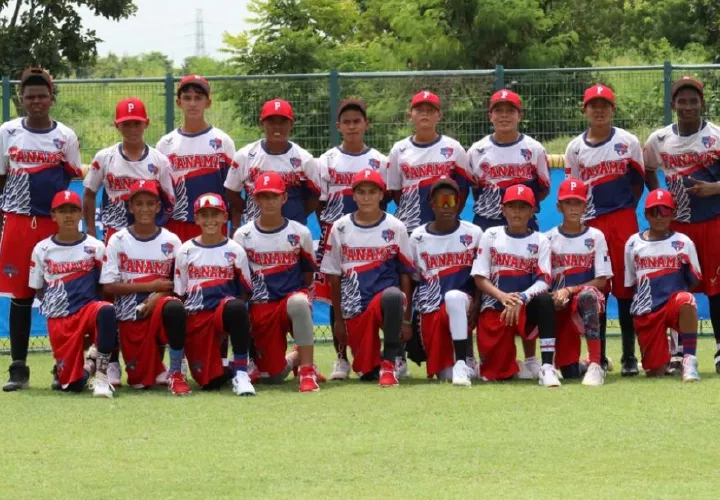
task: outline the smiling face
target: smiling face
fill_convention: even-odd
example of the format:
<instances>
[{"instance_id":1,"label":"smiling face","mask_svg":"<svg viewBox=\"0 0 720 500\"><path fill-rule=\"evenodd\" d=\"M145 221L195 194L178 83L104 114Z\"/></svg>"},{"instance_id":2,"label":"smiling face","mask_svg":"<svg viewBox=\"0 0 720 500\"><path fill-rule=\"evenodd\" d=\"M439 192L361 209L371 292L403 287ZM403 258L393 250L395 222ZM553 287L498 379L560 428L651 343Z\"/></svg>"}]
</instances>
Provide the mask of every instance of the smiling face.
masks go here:
<instances>
[{"instance_id":1,"label":"smiling face","mask_svg":"<svg viewBox=\"0 0 720 500\"><path fill-rule=\"evenodd\" d=\"M144 225L154 225L156 215L161 209L160 201L158 197L146 192L139 192L132 197L129 201L128 206L129 211L134 217L137 223Z\"/></svg>"},{"instance_id":2,"label":"smiling face","mask_svg":"<svg viewBox=\"0 0 720 500\"><path fill-rule=\"evenodd\" d=\"M288 118L280 116L269 116L261 122L261 126L264 132L266 141L273 144L278 145L287 144L294 123Z\"/></svg>"},{"instance_id":3,"label":"smiling face","mask_svg":"<svg viewBox=\"0 0 720 500\"><path fill-rule=\"evenodd\" d=\"M228 218L226 211L207 207L209 208L202 208L194 214L196 224L199 225L204 236L215 236L221 233L224 226L227 222Z\"/></svg>"},{"instance_id":4,"label":"smiling face","mask_svg":"<svg viewBox=\"0 0 720 500\"><path fill-rule=\"evenodd\" d=\"M512 104L508 102L501 102L494 105L489 113L489 118L496 132L503 134L518 133L519 124L522 116L519 110Z\"/></svg>"},{"instance_id":5,"label":"smiling face","mask_svg":"<svg viewBox=\"0 0 720 500\"><path fill-rule=\"evenodd\" d=\"M696 89L689 87L685 87L677 91L672 102L672 107L677 115L678 122L682 124L694 124L700 121L704 106L704 101L701 95Z\"/></svg>"}]
</instances>

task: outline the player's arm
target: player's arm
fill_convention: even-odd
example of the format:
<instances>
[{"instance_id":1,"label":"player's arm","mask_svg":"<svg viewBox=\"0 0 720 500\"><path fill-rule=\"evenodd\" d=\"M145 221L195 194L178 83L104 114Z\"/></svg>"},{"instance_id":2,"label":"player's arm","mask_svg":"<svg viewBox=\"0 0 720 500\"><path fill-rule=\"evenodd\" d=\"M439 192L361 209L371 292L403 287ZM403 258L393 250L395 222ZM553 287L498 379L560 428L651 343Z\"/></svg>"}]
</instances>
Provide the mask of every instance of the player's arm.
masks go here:
<instances>
[{"instance_id":1,"label":"player's arm","mask_svg":"<svg viewBox=\"0 0 720 500\"><path fill-rule=\"evenodd\" d=\"M105 174L103 153L101 152L95 156L87 173L83 181L84 190L83 197L83 218L86 228L86 233L97 238L96 229L96 199L97 193L103 184Z\"/></svg>"},{"instance_id":2,"label":"player's arm","mask_svg":"<svg viewBox=\"0 0 720 500\"><path fill-rule=\"evenodd\" d=\"M550 175L548 165L547 153L544 148L541 147L539 153L536 167L539 184L538 197L538 203L543 200L546 199L550 192Z\"/></svg>"},{"instance_id":3,"label":"player's arm","mask_svg":"<svg viewBox=\"0 0 720 500\"><path fill-rule=\"evenodd\" d=\"M632 242L634 244L633 237L626 242L624 252L624 265L625 269L624 278L624 283L625 287L630 288L635 288L637 281L637 277L636 275Z\"/></svg>"},{"instance_id":4,"label":"player's arm","mask_svg":"<svg viewBox=\"0 0 720 500\"><path fill-rule=\"evenodd\" d=\"M473 183L473 179L469 164L469 160L467 152L461 147L456 160L454 173L454 177L460 189L459 209L457 213L462 213L467 199L469 198L470 187Z\"/></svg>"},{"instance_id":5,"label":"player's arm","mask_svg":"<svg viewBox=\"0 0 720 500\"><path fill-rule=\"evenodd\" d=\"M537 296L545 293L549 291L551 279L551 253L549 240L540 234L538 253L538 260L537 267L534 273L536 277L536 281L529 287L519 294L525 304Z\"/></svg>"},{"instance_id":6,"label":"player's arm","mask_svg":"<svg viewBox=\"0 0 720 500\"><path fill-rule=\"evenodd\" d=\"M83 219L85 224L86 232L89 236L97 237L95 216L96 212L96 197L97 193L86 187L83 193L83 206L82 210L83 214Z\"/></svg>"},{"instance_id":7,"label":"player's arm","mask_svg":"<svg viewBox=\"0 0 720 500\"><path fill-rule=\"evenodd\" d=\"M389 198L395 201L396 205L399 204L402 192L402 181L399 167L398 152L394 146L388 157L388 167L386 183L387 191L388 189Z\"/></svg>"},{"instance_id":8,"label":"player's arm","mask_svg":"<svg viewBox=\"0 0 720 500\"><path fill-rule=\"evenodd\" d=\"M158 182L162 203L162 207L163 211L159 220L159 225L164 226L170 219L174 209L175 201L175 193L174 184L171 173L173 167L169 159L163 154L158 162L159 173Z\"/></svg>"},{"instance_id":9,"label":"player's arm","mask_svg":"<svg viewBox=\"0 0 720 500\"><path fill-rule=\"evenodd\" d=\"M315 257L313 242L311 234L307 228L302 227L300 247L300 263L303 274L305 284L308 288L313 285L315 272L317 272L318 268Z\"/></svg>"},{"instance_id":10,"label":"player's arm","mask_svg":"<svg viewBox=\"0 0 720 500\"><path fill-rule=\"evenodd\" d=\"M320 169L317 162L312 156L303 161L303 167L305 175L305 182L304 180L307 195L304 202L305 215L308 216L317 211L320 205L319 198L321 194L321 190Z\"/></svg>"},{"instance_id":11,"label":"player's arm","mask_svg":"<svg viewBox=\"0 0 720 500\"><path fill-rule=\"evenodd\" d=\"M655 133L648 138L648 139L642 151L646 178L645 181L648 188L651 191L659 188L659 179L657 173L658 169L662 168L662 159L656 144L657 139Z\"/></svg>"},{"instance_id":12,"label":"player's arm","mask_svg":"<svg viewBox=\"0 0 720 500\"><path fill-rule=\"evenodd\" d=\"M330 288L331 301L335 314L335 319L333 327L333 332L340 344L344 346L346 341L346 330L342 310L341 279L342 272L340 250L340 243L337 231L334 225L330 231L323 258L320 268L320 272L326 275Z\"/></svg>"},{"instance_id":13,"label":"player's arm","mask_svg":"<svg viewBox=\"0 0 720 500\"><path fill-rule=\"evenodd\" d=\"M38 299L42 300L42 297L45 284L44 275L44 267L43 259L41 255L42 251L39 242L34 248L31 257L29 278L28 285L31 288L37 291Z\"/></svg>"},{"instance_id":14,"label":"player's arm","mask_svg":"<svg viewBox=\"0 0 720 500\"><path fill-rule=\"evenodd\" d=\"M243 150L236 152L226 178L224 185L226 190L225 195L230 207L231 226L233 230L240 226L242 214L245 208L245 201L241 196L247 176L247 159Z\"/></svg>"},{"instance_id":15,"label":"player's arm","mask_svg":"<svg viewBox=\"0 0 720 500\"><path fill-rule=\"evenodd\" d=\"M490 233L485 233L481 240L479 252L473 264L471 271L475 284L480 293L488 295L502 304L506 307L511 306L520 306L524 303L518 294L507 294L494 285L490 278L491 276L491 265L490 258L491 240Z\"/></svg>"},{"instance_id":16,"label":"player's arm","mask_svg":"<svg viewBox=\"0 0 720 500\"><path fill-rule=\"evenodd\" d=\"M702 280L702 275L696 248L693 242L688 239L685 247L688 257L686 277L688 288L690 292L694 291L699 285Z\"/></svg>"},{"instance_id":17,"label":"player's arm","mask_svg":"<svg viewBox=\"0 0 720 500\"><path fill-rule=\"evenodd\" d=\"M172 281L167 279L160 279L149 282L122 282L119 267L118 242L117 235L113 235L108 243L100 278L100 283L103 287L103 292L110 295L127 295L140 292L172 292L174 285Z\"/></svg>"},{"instance_id":18,"label":"player's arm","mask_svg":"<svg viewBox=\"0 0 720 500\"><path fill-rule=\"evenodd\" d=\"M4 219L2 211L2 205L1 201L3 196L6 183L8 170L9 166L9 160L7 156L5 156L4 132L0 129L0 235L3 229Z\"/></svg>"}]
</instances>

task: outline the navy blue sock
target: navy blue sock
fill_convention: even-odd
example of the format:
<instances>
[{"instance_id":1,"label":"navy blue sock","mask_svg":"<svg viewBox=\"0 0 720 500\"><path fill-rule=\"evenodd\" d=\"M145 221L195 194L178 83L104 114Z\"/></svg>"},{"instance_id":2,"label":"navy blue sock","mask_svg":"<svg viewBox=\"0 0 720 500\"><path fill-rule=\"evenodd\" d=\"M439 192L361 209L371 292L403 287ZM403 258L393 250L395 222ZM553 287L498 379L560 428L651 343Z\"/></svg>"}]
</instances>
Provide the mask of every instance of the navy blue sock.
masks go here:
<instances>
[{"instance_id":1,"label":"navy blue sock","mask_svg":"<svg viewBox=\"0 0 720 500\"><path fill-rule=\"evenodd\" d=\"M696 355L697 337L697 333L680 333L683 355Z\"/></svg>"},{"instance_id":2,"label":"navy blue sock","mask_svg":"<svg viewBox=\"0 0 720 500\"><path fill-rule=\"evenodd\" d=\"M182 361L184 356L184 349L174 349L170 348L170 366L169 373L181 372Z\"/></svg>"}]
</instances>

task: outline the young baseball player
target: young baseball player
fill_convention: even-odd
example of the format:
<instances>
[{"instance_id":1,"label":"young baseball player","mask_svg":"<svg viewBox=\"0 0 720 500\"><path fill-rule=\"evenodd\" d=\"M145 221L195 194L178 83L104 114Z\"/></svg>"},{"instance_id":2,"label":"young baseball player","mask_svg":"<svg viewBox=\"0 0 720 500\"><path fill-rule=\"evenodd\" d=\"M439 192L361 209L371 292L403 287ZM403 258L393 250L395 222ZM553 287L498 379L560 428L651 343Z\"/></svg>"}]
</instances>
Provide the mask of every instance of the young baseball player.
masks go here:
<instances>
[{"instance_id":1,"label":"young baseball player","mask_svg":"<svg viewBox=\"0 0 720 500\"><path fill-rule=\"evenodd\" d=\"M128 384L135 388L146 388L164 381L166 374L159 345L170 344L170 365L167 376L168 390L174 395L190 395L191 391L181 371L186 329L186 314L182 301L172 296L175 258L181 245L179 238L173 233L156 225L156 216L161 210L160 197L156 183L151 180L140 180L130 186L128 208L134 219L133 224L113 234L108 243L100 280L104 292L114 296L120 339L120 345L126 367Z\"/></svg>"},{"instance_id":2,"label":"young baseball player","mask_svg":"<svg viewBox=\"0 0 720 500\"><path fill-rule=\"evenodd\" d=\"M206 193L215 193L223 197L224 193L223 185L235 154L235 146L233 141L225 132L212 126L206 121L205 112L213 104L210 95L210 85L206 79L198 75L189 75L182 78L178 86L176 104L183 111L183 122L182 126L161 138L155 148L170 159L174 190L175 203L173 213L165 228L178 235L183 242L201 234L201 226L194 222L193 207L199 196ZM223 234L227 234L226 227Z\"/></svg>"},{"instance_id":3,"label":"young baseball player","mask_svg":"<svg viewBox=\"0 0 720 500\"><path fill-rule=\"evenodd\" d=\"M289 140L294 122L293 109L289 102L279 99L274 99L263 104L259 121L266 138L245 146L235 154L232 167L228 173L225 183L227 198L231 205L233 228L240 224L241 214L244 223L253 222L259 215L259 209L252 195L257 177L266 172L272 171L281 175L286 185L287 203L283 204L282 215L288 219L306 225L307 216L316 210L320 193L317 163L310 153ZM240 196L244 190L245 200Z\"/></svg>"},{"instance_id":4,"label":"young baseball player","mask_svg":"<svg viewBox=\"0 0 720 500\"><path fill-rule=\"evenodd\" d=\"M672 229L688 236L695 244L704 277L697 290L709 296L710 315L716 342L715 369L720 374L720 253L717 249L717 236L720 232L720 166L717 160L720 156L720 127L703 119L705 105L703 84L694 78L686 76L674 82L671 88L672 106L677 115L677 122L655 132L648 138L644 153L650 188L658 188L657 169L663 169L668 190L672 193L677 206L675 219L672 224Z\"/></svg>"},{"instance_id":5,"label":"young baseball player","mask_svg":"<svg viewBox=\"0 0 720 500\"><path fill-rule=\"evenodd\" d=\"M642 366L649 377L664 376L670 357L666 335L668 327L678 332L683 351L682 370L683 383L700 380L696 355L698 323L696 302L691 292L702 280L699 263L694 244L690 238L673 230L671 226L677 208L671 192L657 188L649 194L645 202L645 216L649 224L649 229L632 236L625 245L625 285L635 289L631 311L642 355Z\"/></svg>"},{"instance_id":6,"label":"young baseball player","mask_svg":"<svg viewBox=\"0 0 720 500\"><path fill-rule=\"evenodd\" d=\"M459 220L458 216L460 189L456 182L449 178L442 178L434 183L430 191L431 204L435 217L433 221L416 229L411 235L410 244L415 267L419 276L419 283L414 294L414 307L420 314L420 328L423 345L427 355L427 375L442 380L452 380L453 385L470 386L472 377L476 375L466 362L468 355L468 316L475 288L470 272L480 244L482 230L475 225Z\"/></svg>"},{"instance_id":7,"label":"young baseball player","mask_svg":"<svg viewBox=\"0 0 720 500\"><path fill-rule=\"evenodd\" d=\"M354 213L346 215L335 222L331 230L320 271L329 277L334 306L343 316L335 318L334 330L340 342L348 344L353 356L353 370L365 381L377 380L381 387L398 386L395 364L401 341L407 341L412 334L410 308L406 306L406 298L412 294L411 276L413 272L407 229L399 220L383 211L380 205L385 196L385 183L380 173L368 167L355 174L352 182L353 196L358 208ZM381 353L379 331L382 327L384 339Z\"/></svg>"},{"instance_id":8,"label":"young baseball player","mask_svg":"<svg viewBox=\"0 0 720 500\"><path fill-rule=\"evenodd\" d=\"M605 371L602 366L600 332L600 315L605 309L605 298L601 291L612 274L606 239L600 230L583 225L582 219L587 203L587 186L582 180L568 177L559 187L557 208L563 217L562 224L545 234L550 241L551 255L553 299L556 311L556 336L555 363L565 379L580 377L580 335L585 336L589 354L589 362L582 384L590 386L604 385Z\"/></svg>"},{"instance_id":9,"label":"young baseball player","mask_svg":"<svg viewBox=\"0 0 720 500\"><path fill-rule=\"evenodd\" d=\"M624 286L623 255L624 245L628 238L639 230L635 211L644 188L645 176L641 148L637 138L625 130L612 126L612 118L615 111L615 96L611 88L601 84L596 84L585 91L583 101L583 111L589 123L589 129L569 143L565 155L565 169L568 176L582 180L588 187L588 198L583 219L584 223L603 232L607 241L611 264L614 274L604 292L611 292L617 299L623 347L621 376L633 376L638 374L637 360L635 356L635 336L632 319L629 310L633 291ZM601 331L603 364L607 364L604 347L606 318L603 313Z\"/></svg>"},{"instance_id":10,"label":"young baseball player","mask_svg":"<svg viewBox=\"0 0 720 500\"><path fill-rule=\"evenodd\" d=\"M551 273L550 244L545 236L529 228L528 224L535 212L536 201L532 189L520 183L506 189L503 199L503 214L508 222L505 227L493 227L484 232L478 254L471 271L477 287L484 295L478 322L478 349L483 360L481 371L483 379L491 381L510 379L520 371L516 361L515 334L527 339L533 339L539 331L542 365L538 373L539 384L548 387L561 386L553 364L555 341L555 316L552 296L548 294Z\"/></svg>"},{"instance_id":11,"label":"young baseball player","mask_svg":"<svg viewBox=\"0 0 720 500\"><path fill-rule=\"evenodd\" d=\"M162 225L172 212L174 203L174 193L171 175L171 166L167 157L145 143L144 133L149 125L149 121L144 103L139 98L129 98L121 101L116 105L115 126L122 137L122 141L97 153L83 182L85 188L83 197L85 226L89 235L96 236L95 209L97 192L103 187L100 216L104 231L104 237L106 244L114 233L132 224L133 219L127 205L130 186L138 180L148 180L155 181L159 184L163 209L158 215L158 225Z\"/></svg>"},{"instance_id":12,"label":"young baseball player","mask_svg":"<svg viewBox=\"0 0 720 500\"><path fill-rule=\"evenodd\" d=\"M246 253L240 245L223 234L223 229L227 224L227 208L221 196L215 193L207 193L196 198L194 205L194 221L201 229L201 235L186 242L181 247L176 260L175 279L175 293L183 298L187 316L187 330L185 344L186 355L193 377L203 389L218 389L232 377L233 391L240 396L255 395L255 390L247 373L249 332L250 328L247 310L242 296L251 290L251 282ZM223 368L221 356L221 342L229 334L232 342L234 362L232 370Z\"/></svg>"},{"instance_id":13,"label":"young baseball player","mask_svg":"<svg viewBox=\"0 0 720 500\"><path fill-rule=\"evenodd\" d=\"M532 190L536 199L541 201L547 197L550 187L550 180L545 149L540 143L519 131L519 124L522 118L522 108L520 96L508 89L496 91L491 97L488 110L490 120L494 128L494 132L475 143L468 150L468 159L470 168L476 183L473 189L475 198L473 223L485 230L491 227L501 226L506 224L502 211L502 200L506 189L512 185L523 184ZM531 220L531 229L538 230L537 219L533 216Z\"/></svg>"},{"instance_id":14,"label":"young baseball player","mask_svg":"<svg viewBox=\"0 0 720 500\"><path fill-rule=\"evenodd\" d=\"M259 217L238 229L233 238L246 252L250 267L252 290L249 311L252 338L257 352L255 362L260 372L260 382L276 383L285 379L291 370L299 366L299 392L314 392L319 390L317 373L313 363L313 352L314 332L309 292L316 266L311 235L306 226L283 216L283 207L288 201L286 182L281 174L274 172L265 172L254 179L253 202L259 208ZM292 332L297 349L286 356L288 332Z\"/></svg>"},{"instance_id":15,"label":"young baseball player","mask_svg":"<svg viewBox=\"0 0 720 500\"><path fill-rule=\"evenodd\" d=\"M107 369L111 353L115 347L117 326L115 312L112 304L100 300L97 286L105 250L104 244L92 237L84 234L78 230L82 214L81 201L78 194L70 191L61 191L54 196L51 207L51 217L57 225L57 233L38 243L33 251L30 266L29 286L37 291L41 301L40 311L47 319L49 339L56 363L56 373L61 391L81 392L90 377L95 377L92 383L94 397L113 398L113 388L108 382ZM84 337L89 337L97 346L84 362Z\"/></svg>"},{"instance_id":16,"label":"young baseball player","mask_svg":"<svg viewBox=\"0 0 720 500\"><path fill-rule=\"evenodd\" d=\"M340 102L338 109L337 127L342 137L341 145L330 150L319 157L318 162L320 174L320 194L321 210L319 216L321 231L321 237L316 255L317 262L322 262L326 244L332 224L343 216L356 211L357 205L353 197L352 180L356 173L366 168L372 168L383 175L387 174L387 158L376 150L367 146L364 141L364 136L370 125L367 115L366 104L362 99L347 99ZM347 357L347 349L338 345L338 339L332 334L338 356L329 379L345 380L349 377L351 367ZM314 285L315 299L331 303L331 293L326 277L321 273L317 273ZM330 324L334 324L335 310L330 307Z\"/></svg>"},{"instance_id":17,"label":"young baseball player","mask_svg":"<svg viewBox=\"0 0 720 500\"><path fill-rule=\"evenodd\" d=\"M26 363L31 325L32 304L35 292L28 284L31 255L36 244L55 233L58 227L51 219L51 203L56 193L67 189L71 179L82 175L78 141L74 131L48 116L54 101L54 88L52 79L47 72L39 68L28 68L22 74L20 84L20 99L26 116L9 121L0 126L0 189L2 193L0 256L0 294L10 297L9 325L12 362L9 369L9 380L3 387L3 391L14 391L28 386L30 371Z\"/></svg>"}]
</instances>

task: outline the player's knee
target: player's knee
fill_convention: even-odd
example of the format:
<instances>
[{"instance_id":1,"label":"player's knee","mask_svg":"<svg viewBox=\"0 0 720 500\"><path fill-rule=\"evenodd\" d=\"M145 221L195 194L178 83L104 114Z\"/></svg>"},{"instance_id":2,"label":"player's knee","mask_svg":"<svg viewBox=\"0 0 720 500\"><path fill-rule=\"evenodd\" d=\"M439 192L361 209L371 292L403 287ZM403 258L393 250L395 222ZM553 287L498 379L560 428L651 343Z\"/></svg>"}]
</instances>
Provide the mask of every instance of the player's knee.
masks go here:
<instances>
[{"instance_id":1,"label":"player's knee","mask_svg":"<svg viewBox=\"0 0 720 500\"><path fill-rule=\"evenodd\" d=\"M466 310L469 306L470 301L469 296L465 293L459 290L450 290L445 293L444 298L447 308L461 310Z\"/></svg>"},{"instance_id":2,"label":"player's knee","mask_svg":"<svg viewBox=\"0 0 720 500\"><path fill-rule=\"evenodd\" d=\"M102 306L98 311L98 320L102 320L111 321L115 320L116 316L116 312L114 306L110 304Z\"/></svg>"},{"instance_id":3,"label":"player's knee","mask_svg":"<svg viewBox=\"0 0 720 500\"><path fill-rule=\"evenodd\" d=\"M392 307L398 309L404 308L404 302L405 298L403 293L396 287L389 287L382 292L381 298L381 302L384 310L388 307Z\"/></svg>"},{"instance_id":4,"label":"player's knee","mask_svg":"<svg viewBox=\"0 0 720 500\"><path fill-rule=\"evenodd\" d=\"M545 310L550 310L554 311L554 303L551 294L543 294L535 297L531 300L537 305L537 307L544 311Z\"/></svg>"},{"instance_id":5,"label":"player's knee","mask_svg":"<svg viewBox=\"0 0 720 500\"><path fill-rule=\"evenodd\" d=\"M224 313L232 316L233 317L240 317L247 316L247 308L245 303L243 300L236 298L227 301L224 307Z\"/></svg>"},{"instance_id":6,"label":"player's knee","mask_svg":"<svg viewBox=\"0 0 720 500\"><path fill-rule=\"evenodd\" d=\"M11 300L11 306L18 307L32 307L33 302L35 298L14 298L12 299Z\"/></svg>"},{"instance_id":7,"label":"player's knee","mask_svg":"<svg viewBox=\"0 0 720 500\"><path fill-rule=\"evenodd\" d=\"M297 293L288 298L287 305L287 309L288 313L292 316L295 314L301 314L308 310L310 306L309 300L307 295L302 293Z\"/></svg>"},{"instance_id":8,"label":"player's knee","mask_svg":"<svg viewBox=\"0 0 720 500\"><path fill-rule=\"evenodd\" d=\"M168 300L164 305L162 309L163 316L185 316L185 309L182 302L178 300Z\"/></svg>"}]
</instances>

